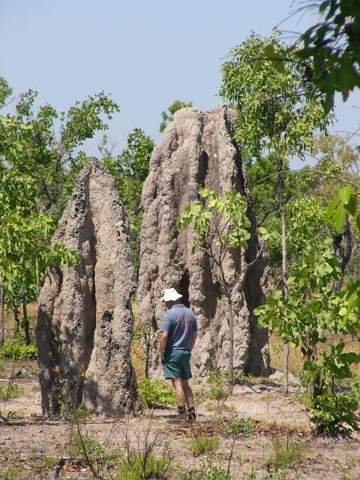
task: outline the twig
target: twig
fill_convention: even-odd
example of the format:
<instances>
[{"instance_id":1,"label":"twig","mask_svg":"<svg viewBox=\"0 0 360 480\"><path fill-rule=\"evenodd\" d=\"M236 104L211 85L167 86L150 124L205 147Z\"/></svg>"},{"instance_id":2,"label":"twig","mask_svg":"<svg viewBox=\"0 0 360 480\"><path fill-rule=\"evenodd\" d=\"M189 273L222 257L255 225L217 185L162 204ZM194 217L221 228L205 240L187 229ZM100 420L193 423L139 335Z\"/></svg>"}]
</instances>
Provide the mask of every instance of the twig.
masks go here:
<instances>
[{"instance_id":1,"label":"twig","mask_svg":"<svg viewBox=\"0 0 360 480\"><path fill-rule=\"evenodd\" d=\"M314 172L327 177L335 179L343 183L348 184L354 187L355 189L360 190L360 185L357 184L333 174L327 173L320 170L319 169L311 168L311 170L309 170L309 173ZM285 170L277 172L270 174L255 182L254 181L254 185L260 184L262 183L271 177L276 176L280 173L283 174L296 173L304 170L302 169L295 169L293 170ZM317 160L319 160L314 155L308 154L311 157Z\"/></svg>"},{"instance_id":2,"label":"twig","mask_svg":"<svg viewBox=\"0 0 360 480\"><path fill-rule=\"evenodd\" d=\"M14 380L14 374L15 364L13 364L11 372L9 379L8 384L6 395L6 400L9 400L11 392L11 388L13 384Z\"/></svg>"},{"instance_id":3,"label":"twig","mask_svg":"<svg viewBox=\"0 0 360 480\"><path fill-rule=\"evenodd\" d=\"M230 475L230 468L232 459L236 441L235 436L234 434L233 439L232 446L231 446L229 459L228 461L227 474Z\"/></svg>"},{"instance_id":4,"label":"twig","mask_svg":"<svg viewBox=\"0 0 360 480\"><path fill-rule=\"evenodd\" d=\"M77 416L75 412L73 412L73 414L75 421L79 438L81 443L83 453L85 457L87 463L93 475L96 479L102 480L102 477L98 476L95 470L92 462L88 454L86 446L83 437L80 426Z\"/></svg>"}]
</instances>

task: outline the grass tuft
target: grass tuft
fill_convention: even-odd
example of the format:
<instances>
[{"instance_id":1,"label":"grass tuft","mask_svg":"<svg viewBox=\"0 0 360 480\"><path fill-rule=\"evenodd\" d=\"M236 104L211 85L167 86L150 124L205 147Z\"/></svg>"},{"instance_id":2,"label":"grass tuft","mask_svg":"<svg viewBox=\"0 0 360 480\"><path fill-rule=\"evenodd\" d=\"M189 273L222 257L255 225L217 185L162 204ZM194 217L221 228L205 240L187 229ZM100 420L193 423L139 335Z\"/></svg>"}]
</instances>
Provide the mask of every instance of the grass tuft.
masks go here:
<instances>
[{"instance_id":1,"label":"grass tuft","mask_svg":"<svg viewBox=\"0 0 360 480\"><path fill-rule=\"evenodd\" d=\"M295 442L289 441L288 438L285 442L275 441L274 449L269 456L269 463L273 465L277 469L286 468L290 468L300 464L303 461L304 457L305 450L303 445Z\"/></svg>"},{"instance_id":2,"label":"grass tuft","mask_svg":"<svg viewBox=\"0 0 360 480\"><path fill-rule=\"evenodd\" d=\"M195 458L196 457L205 454L211 454L215 452L220 446L221 442L220 438L216 436L209 436L199 435L189 442L189 446Z\"/></svg>"}]
</instances>

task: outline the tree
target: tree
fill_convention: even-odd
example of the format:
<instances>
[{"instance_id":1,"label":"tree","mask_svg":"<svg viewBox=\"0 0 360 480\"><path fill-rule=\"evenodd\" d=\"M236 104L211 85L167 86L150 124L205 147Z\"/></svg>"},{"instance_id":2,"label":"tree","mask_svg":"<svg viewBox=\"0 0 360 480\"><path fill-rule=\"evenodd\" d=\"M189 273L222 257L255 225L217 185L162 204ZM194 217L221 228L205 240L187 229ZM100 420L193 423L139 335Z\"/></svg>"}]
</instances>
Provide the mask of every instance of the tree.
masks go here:
<instances>
[{"instance_id":1,"label":"tree","mask_svg":"<svg viewBox=\"0 0 360 480\"><path fill-rule=\"evenodd\" d=\"M347 99L350 91L360 87L360 6L358 0L324 0L317 2L310 2L299 10L317 8L319 13L323 17L321 21L312 26L302 34L296 43L294 49L299 58L306 61L311 60L313 65L307 67L306 74L309 79L317 85L319 89L325 92L325 107L328 112L333 107L335 91L342 93L343 99Z\"/></svg>"},{"instance_id":2,"label":"tree","mask_svg":"<svg viewBox=\"0 0 360 480\"><path fill-rule=\"evenodd\" d=\"M92 137L98 129L106 129L106 124L101 118L104 113L110 119L113 112L118 111L118 106L102 93L89 98L81 103L77 102L67 113L58 114L49 104L35 109L36 92L30 90L25 94L20 95L13 112L0 115L0 266L1 298L2 302L8 299L16 309L20 297L26 318L26 304L29 298L29 292L36 291L46 266L64 263L73 264L78 257L59 243L50 249L50 238L56 227L57 221L71 191L75 175L83 164L87 162L86 155L78 149L85 140ZM12 91L3 79L0 81L1 107ZM27 342L30 341L29 325L25 318L25 331ZM56 134L55 121L60 118L60 128ZM4 340L3 315L0 342Z\"/></svg>"},{"instance_id":3,"label":"tree","mask_svg":"<svg viewBox=\"0 0 360 480\"><path fill-rule=\"evenodd\" d=\"M340 187L347 183L355 186L359 183L360 167L360 157L358 148L352 144L352 136L348 135L341 137L338 135L321 135L317 138L312 151L313 157L318 160L316 166L308 170L309 176L309 183L306 194L310 193L318 198L319 202L325 207L332 201ZM337 232L334 228L332 232L334 251L340 262L343 275L341 279L336 283L339 290L344 282L345 268L347 276L359 276L360 268L360 259L358 250L355 245L360 241L356 228L348 214L344 222L341 232Z\"/></svg>"},{"instance_id":4,"label":"tree","mask_svg":"<svg viewBox=\"0 0 360 480\"><path fill-rule=\"evenodd\" d=\"M290 342L295 347L300 347L304 357L304 371L303 384L311 386L312 392L310 408L311 418L319 432L331 433L348 431L353 428L358 429L359 417L357 411L358 403L354 392L344 394L339 391L339 384L344 378L352 379L350 367L353 363L360 362L360 355L354 352L344 352L344 337L350 334L358 337L360 325L359 309L348 312L346 295L332 287L333 283L342 277L341 266L332 249L332 239L325 236L319 237L317 230L319 226L328 224L328 232L331 226L326 220L325 209L314 199L309 198L292 203L292 211L289 219L292 247L297 257L292 265L288 282L291 290L286 298L281 290L277 290L267 297L266 304L257 308L256 313L259 317L259 323L278 332L284 342ZM333 339L329 353L322 346L328 338Z\"/></svg>"},{"instance_id":5,"label":"tree","mask_svg":"<svg viewBox=\"0 0 360 480\"><path fill-rule=\"evenodd\" d=\"M12 93L12 90L9 85L7 81L2 77L0 77L0 108L4 106L8 98Z\"/></svg>"},{"instance_id":6,"label":"tree","mask_svg":"<svg viewBox=\"0 0 360 480\"><path fill-rule=\"evenodd\" d=\"M175 100L169 107L167 111L163 111L161 115L163 120L162 121L159 128L160 133L164 133L163 132L167 126L167 125L173 121L173 115L179 110L183 108L192 107L194 103L190 102L187 103L180 100Z\"/></svg>"},{"instance_id":7,"label":"tree","mask_svg":"<svg viewBox=\"0 0 360 480\"><path fill-rule=\"evenodd\" d=\"M307 81L305 73L306 66L298 62L295 56L289 56L288 47L278 40L278 33L276 32L271 36L263 39L254 33L244 42L230 51L230 58L222 66L223 77L220 95L232 104L237 109L236 136L242 147L243 156L249 163L265 154L273 154L277 168L277 196L281 218L282 240L282 288L284 296L288 295L287 278L287 253L285 203L284 195L286 178L284 168L291 156L304 157L304 152L312 147L314 130L325 130L328 123L318 91L312 83ZM284 392L288 390L287 382L288 348L284 350Z\"/></svg>"},{"instance_id":8,"label":"tree","mask_svg":"<svg viewBox=\"0 0 360 480\"><path fill-rule=\"evenodd\" d=\"M149 172L149 163L155 144L152 138L144 133L142 129L136 128L127 136L127 145L120 154L113 158L112 152L107 147L107 139L104 137L100 149L103 156L102 162L110 171L116 179L116 184L129 217L131 229L131 239L136 267L139 262L140 238L140 231L143 215L143 211L141 203L141 196L143 184Z\"/></svg>"},{"instance_id":9,"label":"tree","mask_svg":"<svg viewBox=\"0 0 360 480\"><path fill-rule=\"evenodd\" d=\"M106 129L107 125L102 118L104 114L109 120L120 108L102 92L94 96L89 96L84 102L78 102L66 112L58 113L51 105L43 105L36 109L35 104L37 96L36 92L29 90L26 94L21 94L13 112L0 116L0 162L3 168L8 167L33 177L39 186L37 196L38 208L43 211L59 217L73 188L75 178L82 167L86 164L88 160L84 152L79 149L86 140L93 137L97 131ZM57 121L60 121L60 128L56 128Z\"/></svg>"},{"instance_id":10,"label":"tree","mask_svg":"<svg viewBox=\"0 0 360 480\"><path fill-rule=\"evenodd\" d=\"M34 299L33 295L29 298L28 292L36 289L38 281L42 278L43 271L48 265L64 263L72 264L77 260L77 256L60 244L50 248L50 238L56 227L56 223L52 217L37 208L37 191L38 186L36 180L26 174L21 174L15 169L4 169L0 170L0 276L2 287L7 298L11 300L15 309L22 302L24 311L24 326L27 344L30 344L30 332L26 312L26 305L29 299ZM4 342L3 328L0 343Z\"/></svg>"},{"instance_id":11,"label":"tree","mask_svg":"<svg viewBox=\"0 0 360 480\"><path fill-rule=\"evenodd\" d=\"M179 218L177 223L179 231L190 226L198 234L193 245L193 254L197 248L203 250L209 259L214 276L227 300L228 308L227 316L229 327L229 374L230 384L233 385L233 357L234 335L234 307L232 301L232 284L226 272L225 264L234 254L238 254L240 249L246 249L250 234L248 230L250 222L246 215L247 205L246 198L237 192L227 192L221 195L210 189L206 188L199 190L200 201L184 207L185 212ZM243 281L238 282L243 285L246 277L243 273Z\"/></svg>"}]
</instances>

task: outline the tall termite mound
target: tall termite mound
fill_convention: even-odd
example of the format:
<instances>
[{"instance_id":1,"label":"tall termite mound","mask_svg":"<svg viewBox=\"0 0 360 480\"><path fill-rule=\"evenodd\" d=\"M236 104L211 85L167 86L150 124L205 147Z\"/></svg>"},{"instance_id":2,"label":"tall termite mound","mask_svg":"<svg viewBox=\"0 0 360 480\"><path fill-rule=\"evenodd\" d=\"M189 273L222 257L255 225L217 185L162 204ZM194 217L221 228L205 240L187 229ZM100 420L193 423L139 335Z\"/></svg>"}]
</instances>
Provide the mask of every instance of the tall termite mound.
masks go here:
<instances>
[{"instance_id":1,"label":"tall termite mound","mask_svg":"<svg viewBox=\"0 0 360 480\"><path fill-rule=\"evenodd\" d=\"M58 414L61 403L75 408L83 402L101 412L111 415L137 411L139 406L136 394L134 374L130 358L130 348L133 325L133 317L129 298L137 285L130 246L128 221L113 178L108 171L93 160L89 167L83 170L77 180L75 190L60 221L59 227L53 238L53 244L60 242L78 254L79 260L73 267L63 266L49 268L39 298L37 340L39 353L38 358L43 411L47 414Z\"/></svg>"},{"instance_id":2,"label":"tall termite mound","mask_svg":"<svg viewBox=\"0 0 360 480\"><path fill-rule=\"evenodd\" d=\"M255 220L253 212L253 203L243 166L240 148L234 139L232 123L235 119L235 112L224 105L212 111L202 111L192 108L182 109L174 115L174 121L166 128L161 144L154 149L150 164L150 172L143 189L142 200L144 208L144 217L141 235L140 271L138 296L141 319L149 328L147 347L149 373L156 377L160 372L159 358L155 354L156 336L164 310L161 298L164 288L174 287L182 293L185 302L197 315L199 327L199 338L193 353L193 372L199 378L204 376L208 370L219 369L227 370L229 363L229 326L227 317L227 302L214 276L208 256L200 249L192 253L194 234L189 228L178 233L176 222L185 205L198 200L198 190L203 186L209 187L219 193L236 190L247 198L247 214L251 223L250 231L251 235L246 251L239 248L232 254L232 260L224 265L231 287L231 297L234 309L234 369L257 374L267 374L269 369L268 335L266 329L259 329L253 310L264 301L264 286L267 267L267 259L255 230Z\"/></svg>"}]
</instances>

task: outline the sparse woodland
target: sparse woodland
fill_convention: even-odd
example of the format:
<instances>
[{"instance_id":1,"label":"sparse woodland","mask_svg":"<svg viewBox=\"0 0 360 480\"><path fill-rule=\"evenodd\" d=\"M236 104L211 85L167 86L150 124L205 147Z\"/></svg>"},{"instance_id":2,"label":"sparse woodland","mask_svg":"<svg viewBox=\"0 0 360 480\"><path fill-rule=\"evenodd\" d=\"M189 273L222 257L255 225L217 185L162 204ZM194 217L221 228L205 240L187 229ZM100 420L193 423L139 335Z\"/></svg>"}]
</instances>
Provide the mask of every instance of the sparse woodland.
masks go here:
<instances>
[{"instance_id":1,"label":"sparse woodland","mask_svg":"<svg viewBox=\"0 0 360 480\"><path fill-rule=\"evenodd\" d=\"M144 479L213 480L360 479L360 205L360 166L359 131L343 136L327 133L337 113L333 109L335 91L341 93L345 101L352 90L360 88L360 12L357 0L326 0L313 5L306 1L304 7L318 10L319 20L292 45L284 44L278 31L264 37L254 34L230 51L222 66L222 83L218 95L238 113L233 133L240 146L253 201L257 231L269 255L268 291L265 303L256 309L259 325L269 328L271 367L275 373L266 378L255 377L233 369L231 350L228 370L207 372L205 385L195 387L198 416L197 424L169 425L175 401L173 392L164 381L151 381L146 375L146 354L143 347L148 331L138 315L136 294L131 301L135 319L131 356L144 415L136 417L104 418L82 407L63 406L61 415L50 419L42 416L36 364L37 352L35 331L37 302L47 266L77 264L77 255L60 243L52 245L50 241L72 192L79 172L92 160L83 152L83 144L98 131L106 131L107 121L121 109L104 91L79 102L66 112L58 112L50 105L38 105L34 91L14 95L6 79L0 80L0 480L71 479L139 480ZM247 248L249 224L245 201L238 192L228 192L222 196L206 188L199 191L199 202L187 205L178 220L178 230L191 229L195 232L193 250L203 249L218 272L218 282L229 303L229 315L231 320L231 298L221 256L213 256L217 248L224 252L238 247ZM131 225L131 243L135 269L139 268L140 231L143 217L141 193L155 145L153 139L138 127L128 134L127 146L115 156L105 134L99 148L99 162L113 174ZM162 116L161 133L179 109L193 105L177 99ZM310 155L314 165L295 171L288 166L294 156L304 160ZM223 217L229 230L215 232L213 219Z\"/></svg>"}]
</instances>

